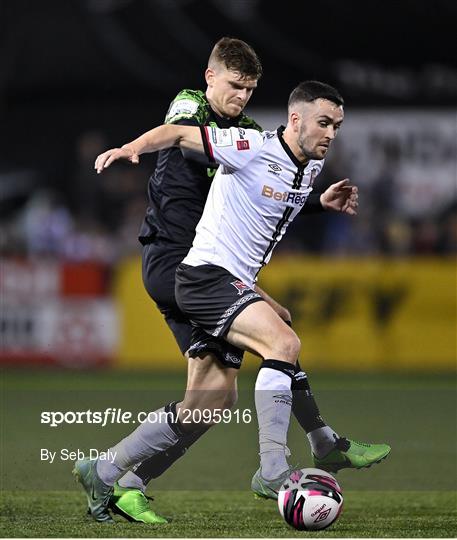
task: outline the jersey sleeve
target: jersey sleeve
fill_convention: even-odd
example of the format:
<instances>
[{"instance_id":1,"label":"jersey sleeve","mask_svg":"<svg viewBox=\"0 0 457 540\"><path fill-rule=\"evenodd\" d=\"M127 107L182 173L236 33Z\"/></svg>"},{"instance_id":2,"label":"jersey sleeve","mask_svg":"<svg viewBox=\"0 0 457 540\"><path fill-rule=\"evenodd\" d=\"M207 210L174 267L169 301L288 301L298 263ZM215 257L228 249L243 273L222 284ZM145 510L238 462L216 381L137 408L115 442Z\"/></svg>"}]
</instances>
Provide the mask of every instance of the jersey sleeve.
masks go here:
<instances>
[{"instance_id":1,"label":"jersey sleeve","mask_svg":"<svg viewBox=\"0 0 457 540\"><path fill-rule=\"evenodd\" d=\"M178 94L171 103L165 117L165 124L172 124L195 125L202 124L206 116L206 103L200 91L197 91L185 89L178 93Z\"/></svg>"},{"instance_id":2,"label":"jersey sleeve","mask_svg":"<svg viewBox=\"0 0 457 540\"><path fill-rule=\"evenodd\" d=\"M235 170L241 169L249 163L259 152L263 144L263 135L256 130L233 127L225 129L207 126L201 126L203 144L207 157L211 160Z\"/></svg>"},{"instance_id":3,"label":"jersey sleeve","mask_svg":"<svg viewBox=\"0 0 457 540\"><path fill-rule=\"evenodd\" d=\"M321 193L317 192L318 193L312 192L309 196L300 214L309 214L320 213L325 211L320 201Z\"/></svg>"}]
</instances>

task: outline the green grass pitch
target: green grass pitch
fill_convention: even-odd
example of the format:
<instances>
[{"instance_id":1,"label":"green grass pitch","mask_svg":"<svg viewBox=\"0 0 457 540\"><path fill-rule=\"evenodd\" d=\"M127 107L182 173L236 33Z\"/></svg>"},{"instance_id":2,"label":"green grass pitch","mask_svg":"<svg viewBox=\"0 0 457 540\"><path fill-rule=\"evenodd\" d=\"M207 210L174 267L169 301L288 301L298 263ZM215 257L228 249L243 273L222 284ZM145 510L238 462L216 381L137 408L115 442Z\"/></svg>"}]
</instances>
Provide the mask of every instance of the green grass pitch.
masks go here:
<instances>
[{"instance_id":1,"label":"green grass pitch","mask_svg":"<svg viewBox=\"0 0 457 540\"><path fill-rule=\"evenodd\" d=\"M173 521L166 525L131 524L120 518L114 526L95 523L84 515L85 507L80 492L23 492L6 495L2 510L3 534L8 537L183 537L408 537L454 537L456 532L455 511L457 500L455 494L436 492L358 492L348 491L345 495L345 507L339 521L330 529L320 532L299 532L289 527L281 520L274 501L257 500L247 491L215 492L187 491L158 492L155 507L163 515L171 517Z\"/></svg>"},{"instance_id":2,"label":"green grass pitch","mask_svg":"<svg viewBox=\"0 0 457 540\"><path fill-rule=\"evenodd\" d=\"M257 430L253 401L254 372L240 372L238 409L253 411L252 422L232 422L214 427L171 469L150 484L149 494L154 496L153 508L159 513L172 519L171 523L158 526L131 524L119 517L115 526L96 524L86 516L84 495L71 476L72 461L57 460L52 464L40 460L40 449L106 449L131 430L132 425L110 425L105 427L73 424L53 428L40 424L40 412L54 410L104 410L107 406L132 411L151 411L168 401L180 398L184 382L184 374L47 371L8 370L2 373L0 536L5 537L375 537L455 537L457 533L457 475L456 444L457 438L455 376L315 374L311 381L323 415L339 433L358 440L390 443L393 449L388 459L375 467L361 471L343 470L336 476L344 491L344 509L339 521L326 531L309 533L294 531L282 521L274 501L257 500L249 490L250 478L258 465ZM311 466L309 447L295 420L291 420L289 443L292 453L290 463L302 467Z\"/></svg>"}]
</instances>

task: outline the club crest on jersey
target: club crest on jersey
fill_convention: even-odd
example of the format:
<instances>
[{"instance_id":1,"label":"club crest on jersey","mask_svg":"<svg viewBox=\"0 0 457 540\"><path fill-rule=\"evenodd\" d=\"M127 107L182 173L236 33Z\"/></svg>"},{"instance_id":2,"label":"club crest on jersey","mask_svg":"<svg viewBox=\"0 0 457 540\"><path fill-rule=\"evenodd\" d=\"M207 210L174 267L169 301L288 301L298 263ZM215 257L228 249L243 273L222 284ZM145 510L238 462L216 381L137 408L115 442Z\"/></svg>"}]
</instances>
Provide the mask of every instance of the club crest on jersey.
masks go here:
<instances>
[{"instance_id":1,"label":"club crest on jersey","mask_svg":"<svg viewBox=\"0 0 457 540\"><path fill-rule=\"evenodd\" d=\"M236 288L238 292L238 295L241 295L247 290L251 288L240 280L236 280L230 283L230 284Z\"/></svg>"},{"instance_id":2,"label":"club crest on jersey","mask_svg":"<svg viewBox=\"0 0 457 540\"><path fill-rule=\"evenodd\" d=\"M249 150L250 146L249 145L249 141L247 140L237 140L236 142L238 151L239 150Z\"/></svg>"}]
</instances>

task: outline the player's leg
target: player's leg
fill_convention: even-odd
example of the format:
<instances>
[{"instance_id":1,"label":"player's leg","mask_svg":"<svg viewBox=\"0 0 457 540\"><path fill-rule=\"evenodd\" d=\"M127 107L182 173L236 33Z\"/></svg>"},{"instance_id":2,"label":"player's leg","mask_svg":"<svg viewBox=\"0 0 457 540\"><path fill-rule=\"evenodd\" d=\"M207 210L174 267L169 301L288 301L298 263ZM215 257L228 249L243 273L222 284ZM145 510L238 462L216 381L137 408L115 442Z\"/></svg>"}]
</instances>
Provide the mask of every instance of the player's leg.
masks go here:
<instances>
[{"instance_id":1,"label":"player's leg","mask_svg":"<svg viewBox=\"0 0 457 540\"><path fill-rule=\"evenodd\" d=\"M88 495L89 506L93 517L99 521L105 518L109 518L108 505L115 511L124 515L127 519L151 523L160 523L166 521L151 510L144 494L144 488L141 478L129 471L125 486L119 485L117 481L124 475L128 468L128 460L123 449L124 445L135 457L135 439L142 442L144 459L153 454L164 457L168 445L172 446L175 441L167 438L168 427L166 422L157 422L146 423L128 437L113 448L119 447L119 451L112 463L104 461L76 463L75 470L82 484ZM174 301L174 273L181 256L179 253L174 259L159 246L152 244L144 247L142 255L143 271L143 281L147 291L157 304L167 306ZM145 430L151 432L151 436L157 431L158 445L152 452L145 444L147 440L141 441L141 434ZM190 339L191 327L188 321L176 321L179 337L185 341ZM94 503L89 499L94 488L100 491L97 504L98 513L93 511ZM154 411L156 418L170 409L170 403L158 410ZM91 475L77 473L79 468L90 471ZM110 493L110 497L105 497L106 493ZM141 458L135 461L140 462Z\"/></svg>"},{"instance_id":2,"label":"player's leg","mask_svg":"<svg viewBox=\"0 0 457 540\"><path fill-rule=\"evenodd\" d=\"M332 472L345 468L368 468L386 458L391 451L391 447L386 444L360 443L344 437L340 437L333 429L325 423L321 416L310 387L306 373L302 372L297 362L297 368L292 385L293 399L292 409L301 426L305 431L311 447L311 452L314 465L318 468Z\"/></svg>"},{"instance_id":3,"label":"player's leg","mask_svg":"<svg viewBox=\"0 0 457 540\"><path fill-rule=\"evenodd\" d=\"M295 371L295 361L299 353L300 343L298 338L289 326L264 302L256 302L245 308L233 321L226 335L228 341L239 347L245 347L259 354L264 358L257 377L255 388L255 402L259 426L260 468L253 477L252 488L258 495L275 498L278 489L285 479L290 470L287 461L289 452L286 445L292 401L292 384Z\"/></svg>"},{"instance_id":4,"label":"player's leg","mask_svg":"<svg viewBox=\"0 0 457 540\"><path fill-rule=\"evenodd\" d=\"M211 420L208 421L208 415L198 414L188 414L194 411L212 411L220 409L231 409L237 401L237 387L236 380L241 360L242 354L240 350L236 359L232 362L232 356L226 352L226 344L219 340L221 344L217 353L214 349L210 354L200 344L200 351L192 350L192 357L188 359L188 377L186 391L184 398L178 406L179 410L179 418L185 431L191 432L209 427L215 423Z\"/></svg>"},{"instance_id":5,"label":"player's leg","mask_svg":"<svg viewBox=\"0 0 457 540\"><path fill-rule=\"evenodd\" d=\"M100 491L100 499L103 495L103 504L94 505L88 497L89 505L93 517L99 521L111 520L104 508L109 498L112 510L130 520L148 523L162 523L167 522L151 510L144 494L144 486L152 477L156 477L169 468L212 424L186 423L187 411L191 419L196 418L192 411L197 410L223 409L232 405L236 399L236 369L220 366L212 353L189 360L189 382L183 403L171 403L154 412L146 422L108 451L106 455L114 456L111 461L105 460L76 463L76 469L81 482L88 493L92 493L94 487ZM136 471L124 473L137 462L142 462ZM87 475L80 473L87 468L91 477L86 481ZM124 476L124 482L116 483Z\"/></svg>"},{"instance_id":6,"label":"player's leg","mask_svg":"<svg viewBox=\"0 0 457 540\"><path fill-rule=\"evenodd\" d=\"M147 437L158 440L165 434L170 442L162 441L162 449L136 465L115 483L110 507L116 512L133 521L141 521L151 523L161 523L162 518L151 511L144 493L147 485L153 478L157 478L188 450L211 426L212 422L201 422L201 418L208 418L206 412L216 409L230 408L236 400L236 369L223 367L212 353L202 353L199 357L189 358L188 381L185 396L182 402L168 404L165 408L168 413L167 419L168 427L174 432L172 437L169 430L160 425L153 424L149 427ZM135 456L134 452L141 444L146 435L145 429L139 429L110 450L113 454L126 446L129 455ZM112 482L115 477L107 478L108 469L105 465L100 467L100 473L105 482ZM132 457L129 461L113 464L128 468L136 458ZM155 416L159 416L160 411L156 411ZM111 467L112 472L116 473L115 469Z\"/></svg>"},{"instance_id":7,"label":"player's leg","mask_svg":"<svg viewBox=\"0 0 457 540\"><path fill-rule=\"evenodd\" d=\"M390 451L390 445L360 443L338 436L334 430L323 422L309 385L306 374L300 370L300 366L295 366L291 384L293 409L300 423L307 433L311 446L314 463L317 467L334 472L342 468L359 468L368 467L386 457ZM263 496L276 498L276 488L282 483L286 471L286 455L274 444L281 440L278 436L281 431L281 416L274 417L278 393L278 375L271 368L285 370L275 362L264 360L261 366L256 383L256 406L259 423L259 435L261 467L254 476L252 486L255 492ZM288 326L262 302L250 305L234 319L225 337L236 346L254 351L268 359L282 358L290 361L294 357L287 355L294 351L298 352L299 344L298 339ZM268 391L275 390L274 394Z\"/></svg>"},{"instance_id":8,"label":"player's leg","mask_svg":"<svg viewBox=\"0 0 457 540\"><path fill-rule=\"evenodd\" d=\"M178 459L183 456L192 445L212 426L212 422L201 421L197 423L192 422L207 417L207 411L212 411L216 409L227 409L233 406L237 399L236 386L236 370L223 367L214 354L202 352L197 356L188 359L188 379L186 393L181 402L171 404L171 410L177 414L177 418L180 436L177 442L162 452L156 454L136 465L119 480L119 484L125 488L135 488L145 491L147 485L151 480L159 477Z\"/></svg>"},{"instance_id":9,"label":"player's leg","mask_svg":"<svg viewBox=\"0 0 457 540\"><path fill-rule=\"evenodd\" d=\"M164 472L178 459L183 455L192 444L197 441L200 435L196 430L188 440L181 439L178 443L169 448L165 449L138 463L121 478L118 482L119 486L124 489L129 488L139 490L145 493L147 484L153 479L158 477ZM188 319L180 312L176 305L173 305L174 299L174 286L168 294L166 287L161 292L161 296L156 295L158 308L164 316L166 322L173 334L183 356L190 345L192 333L192 326ZM150 295L156 292L159 286L152 288L151 279L149 279L147 289ZM162 272L156 279L166 283L169 274ZM174 411L178 399L168 404L168 408ZM157 274L157 268L154 273Z\"/></svg>"},{"instance_id":10,"label":"player's leg","mask_svg":"<svg viewBox=\"0 0 457 540\"><path fill-rule=\"evenodd\" d=\"M147 419L117 444L111 447L107 453L112 458L103 460L98 458L96 465L96 473L103 483L108 486L114 486L125 473L136 464L144 461L152 456L158 455L179 444L181 438L187 435L177 417L176 401L150 413Z\"/></svg>"},{"instance_id":11,"label":"player's leg","mask_svg":"<svg viewBox=\"0 0 457 540\"><path fill-rule=\"evenodd\" d=\"M110 459L82 460L76 463L75 471L86 492L92 516L98 521L104 521L109 517L108 504L115 502L123 495L122 488L114 494L114 488L119 479L134 465L154 455L162 452L178 443L179 437L175 427L176 419L172 406L168 404L149 415L148 419L137 427L134 431L104 453ZM142 521L150 523L161 523L167 521L150 511L147 500L142 491L137 489L135 498L132 494L127 498L134 498L129 506L136 508L135 515L130 515L128 509L118 507L121 513L126 517L135 521ZM92 495L95 500L91 503ZM88 474L84 473L87 468Z\"/></svg>"},{"instance_id":12,"label":"player's leg","mask_svg":"<svg viewBox=\"0 0 457 540\"><path fill-rule=\"evenodd\" d=\"M188 361L188 380L186 394L182 403L173 402L167 405L167 410L175 416L177 410L187 408L187 414L182 420L197 417L191 411L197 409L227 408L231 406L236 398L236 381L234 377L236 369L224 369L232 367L232 359L240 363L242 355L237 358L237 351L226 350L229 346L224 340L210 339L208 335L193 328L190 322L180 311L176 304L174 293L175 270L184 254L164 252L159 246L149 245L143 249L143 282L148 293L157 305L174 336L183 355L190 347L193 342L200 344L190 352L192 357ZM115 483L111 505L112 509L135 521L144 521L147 517L149 522L154 522L155 514L146 510L147 501L144 495L148 482L162 474L194 444L209 428L211 424L204 425L186 425L176 430L179 434L178 439L168 447L137 464ZM176 418L177 426L180 419ZM137 509L142 509L141 515Z\"/></svg>"},{"instance_id":13,"label":"player's leg","mask_svg":"<svg viewBox=\"0 0 457 540\"><path fill-rule=\"evenodd\" d=\"M192 410L200 407L200 410L219 408L230 408L237 396L233 391L233 379L228 368L238 368L242 359L242 353L231 348L224 340L211 338L204 332L193 327L189 321L179 310L174 302L174 298L164 297L162 292L161 302L166 301L167 305L159 304L159 307L183 354L188 357L188 375L187 386L184 403L170 404L173 409L187 410L186 416L181 412L181 419L185 421L189 418L197 418L196 414L191 414ZM210 425L190 426L184 426L184 432L177 444L161 452L156 454L136 465L121 478L118 483L123 488L139 489L144 492L148 483L162 474L178 459L206 432ZM197 343L196 347L191 347L192 343ZM162 280L168 276L162 276Z\"/></svg>"},{"instance_id":14,"label":"player's leg","mask_svg":"<svg viewBox=\"0 0 457 540\"><path fill-rule=\"evenodd\" d=\"M339 436L332 427L326 424L322 417L310 386L307 374L302 370L297 360L295 375L292 382L292 412L307 435L311 448L312 458L316 467L333 472L343 468L360 468L369 467L383 459L390 453L390 446L385 444L379 444L359 443ZM262 297L287 324L291 325L291 316L287 309L257 286L256 290Z\"/></svg>"},{"instance_id":15,"label":"player's leg","mask_svg":"<svg viewBox=\"0 0 457 540\"><path fill-rule=\"evenodd\" d=\"M161 312L177 343L182 355L185 356L191 344L193 328L188 318L182 314L176 303L175 294L175 274L177 266L186 254L186 252L176 251L171 251L158 244L151 244L144 247L142 253L142 275L144 287ZM123 488L131 487L145 491L146 486L151 479L158 477L183 455L190 446L205 432L195 430L185 441L182 437L180 442L172 447L154 455L140 463L136 464L133 469L120 479L119 483ZM175 402L168 405L174 409Z\"/></svg>"},{"instance_id":16,"label":"player's leg","mask_svg":"<svg viewBox=\"0 0 457 540\"><path fill-rule=\"evenodd\" d=\"M294 366L300 350L300 341L293 331L254 290L243 283L224 269L213 265L205 265L194 267L181 264L177 268L175 293L178 305L183 312L213 336L224 336L230 344L241 349L251 351L264 358L256 388L256 406L259 423L259 434L262 468L269 479L278 478L288 470L286 455L286 440L292 403L291 386L292 378L295 372Z\"/></svg>"},{"instance_id":17,"label":"player's leg","mask_svg":"<svg viewBox=\"0 0 457 540\"><path fill-rule=\"evenodd\" d=\"M307 435L314 455L321 457L327 454L334 447L334 437L336 434L330 427L326 425L321 415L309 384L307 374L301 370L298 359L296 365L296 371L292 383L292 412ZM285 323L292 327L292 318L289 310L278 302L265 291L256 285L255 289Z\"/></svg>"}]
</instances>

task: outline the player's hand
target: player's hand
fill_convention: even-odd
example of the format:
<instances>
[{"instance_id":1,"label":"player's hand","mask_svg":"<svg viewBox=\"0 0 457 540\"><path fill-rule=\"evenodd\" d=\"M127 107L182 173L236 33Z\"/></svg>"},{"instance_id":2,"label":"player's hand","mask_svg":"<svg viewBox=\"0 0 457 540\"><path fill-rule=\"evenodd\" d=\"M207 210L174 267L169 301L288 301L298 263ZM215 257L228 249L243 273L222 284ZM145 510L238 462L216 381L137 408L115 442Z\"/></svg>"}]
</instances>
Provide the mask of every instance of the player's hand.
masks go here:
<instances>
[{"instance_id":1,"label":"player's hand","mask_svg":"<svg viewBox=\"0 0 457 540\"><path fill-rule=\"evenodd\" d=\"M345 213L351 215L357 215L358 199L358 188L355 186L350 184L350 180L348 178L333 184L327 188L327 190L321 195L320 200L322 205L325 210L331 210Z\"/></svg>"},{"instance_id":2,"label":"player's hand","mask_svg":"<svg viewBox=\"0 0 457 540\"><path fill-rule=\"evenodd\" d=\"M111 163L117 160L126 160L134 164L139 164L139 155L130 148L126 146L127 147L117 148L111 149L99 155L96 159L94 168L95 168L98 174L99 174L105 169L109 167Z\"/></svg>"}]
</instances>

